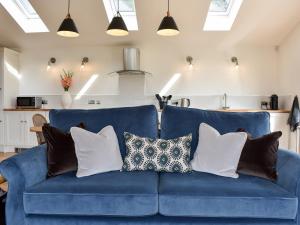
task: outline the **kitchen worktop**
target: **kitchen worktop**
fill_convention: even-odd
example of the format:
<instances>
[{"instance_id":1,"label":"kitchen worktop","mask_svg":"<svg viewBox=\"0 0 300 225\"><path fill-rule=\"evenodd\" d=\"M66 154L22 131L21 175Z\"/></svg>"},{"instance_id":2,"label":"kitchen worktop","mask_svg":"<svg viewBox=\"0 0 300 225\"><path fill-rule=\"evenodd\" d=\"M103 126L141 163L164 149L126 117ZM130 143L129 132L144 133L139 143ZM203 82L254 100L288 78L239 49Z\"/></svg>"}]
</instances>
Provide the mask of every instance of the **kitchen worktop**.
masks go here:
<instances>
[{"instance_id":1,"label":"kitchen worktop","mask_svg":"<svg viewBox=\"0 0 300 225\"><path fill-rule=\"evenodd\" d=\"M214 111L232 112L262 112L277 113L290 113L290 110L284 109L274 110L270 110L254 109L218 109Z\"/></svg>"},{"instance_id":2,"label":"kitchen worktop","mask_svg":"<svg viewBox=\"0 0 300 225\"><path fill-rule=\"evenodd\" d=\"M231 112L261 112L278 113L290 113L290 110L284 109L275 110L271 110L253 109L209 109L213 111ZM25 109L9 108L5 108L4 111L45 111L47 112L51 110L52 109ZM160 112L162 111L160 110L159 110Z\"/></svg>"},{"instance_id":3,"label":"kitchen worktop","mask_svg":"<svg viewBox=\"0 0 300 225\"><path fill-rule=\"evenodd\" d=\"M52 110L50 109L25 109L11 108L6 108L2 111L47 111L45 112Z\"/></svg>"},{"instance_id":4,"label":"kitchen worktop","mask_svg":"<svg viewBox=\"0 0 300 225\"><path fill-rule=\"evenodd\" d=\"M284 109L274 110L270 110L254 109L202 109L205 110L215 111L226 112L261 112L278 113L290 113L290 110ZM161 110L157 110L161 113L163 111ZM193 108L192 106L191 108Z\"/></svg>"}]
</instances>

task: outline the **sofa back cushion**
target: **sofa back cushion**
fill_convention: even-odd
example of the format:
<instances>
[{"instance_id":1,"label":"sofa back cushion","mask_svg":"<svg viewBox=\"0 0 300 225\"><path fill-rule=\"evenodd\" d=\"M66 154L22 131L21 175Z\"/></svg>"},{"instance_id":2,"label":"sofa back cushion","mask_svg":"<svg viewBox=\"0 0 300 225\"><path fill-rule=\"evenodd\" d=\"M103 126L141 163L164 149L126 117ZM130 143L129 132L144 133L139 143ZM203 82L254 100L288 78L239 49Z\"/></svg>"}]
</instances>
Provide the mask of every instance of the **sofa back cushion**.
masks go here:
<instances>
[{"instance_id":1,"label":"sofa back cushion","mask_svg":"<svg viewBox=\"0 0 300 225\"><path fill-rule=\"evenodd\" d=\"M86 110L80 110L76 109L66 110L51 110L49 115L50 121L51 126L57 127L59 129L66 132L69 131L72 126L75 126L81 122L85 124L86 130L96 133L100 131L103 128L109 125L113 126L118 138L121 153L124 158L126 152L126 148L124 138L124 132L130 132L136 134L140 136L152 138L157 138L157 125L158 121L156 108L152 105L148 106L129 107L123 108L100 109Z\"/></svg>"},{"instance_id":2,"label":"sofa back cushion","mask_svg":"<svg viewBox=\"0 0 300 225\"><path fill-rule=\"evenodd\" d=\"M239 128L244 128L247 132L251 133L254 138L264 135L270 132L270 124L269 126L270 117L269 113L265 112L245 113L228 112L210 111L197 109L176 107L170 106L166 106L162 113L161 124L161 138L166 139L170 139L192 133L191 156L192 158L197 146L199 134L198 135L199 127L200 123L206 123L218 130L220 134L224 134L230 132L235 132Z\"/></svg>"}]
</instances>

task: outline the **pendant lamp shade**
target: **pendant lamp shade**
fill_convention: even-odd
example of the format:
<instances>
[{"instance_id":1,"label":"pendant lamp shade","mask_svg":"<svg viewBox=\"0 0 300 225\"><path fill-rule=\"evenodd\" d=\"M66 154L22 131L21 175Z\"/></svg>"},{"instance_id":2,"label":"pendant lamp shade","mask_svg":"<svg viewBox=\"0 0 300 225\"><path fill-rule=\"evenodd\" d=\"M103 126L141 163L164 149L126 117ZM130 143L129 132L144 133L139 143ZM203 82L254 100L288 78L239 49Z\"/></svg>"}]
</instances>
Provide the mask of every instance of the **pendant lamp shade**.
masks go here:
<instances>
[{"instance_id":1,"label":"pendant lamp shade","mask_svg":"<svg viewBox=\"0 0 300 225\"><path fill-rule=\"evenodd\" d=\"M169 0L168 1L168 7L167 16L164 17L158 29L157 34L163 36L174 36L179 34L180 33L176 23L174 19L170 14L169 7Z\"/></svg>"},{"instance_id":2,"label":"pendant lamp shade","mask_svg":"<svg viewBox=\"0 0 300 225\"><path fill-rule=\"evenodd\" d=\"M163 36L174 36L179 34L180 33L175 21L173 17L169 16L165 16L162 21L158 29L157 34Z\"/></svg>"},{"instance_id":3,"label":"pendant lamp shade","mask_svg":"<svg viewBox=\"0 0 300 225\"><path fill-rule=\"evenodd\" d=\"M73 20L70 16L71 15L66 15L68 16L64 19L57 32L58 35L65 37L78 37L79 35L79 33L75 24Z\"/></svg>"},{"instance_id":4,"label":"pendant lamp shade","mask_svg":"<svg viewBox=\"0 0 300 225\"><path fill-rule=\"evenodd\" d=\"M116 15L115 16L112 20L107 29L106 33L113 36L125 36L129 34L127 27L119 11L119 0L118 0L117 11Z\"/></svg>"},{"instance_id":5,"label":"pendant lamp shade","mask_svg":"<svg viewBox=\"0 0 300 225\"><path fill-rule=\"evenodd\" d=\"M68 13L65 19L64 19L57 32L58 35L65 37L78 37L79 35L79 33L75 24L75 23L71 17L69 12L70 6L70 0L68 0Z\"/></svg>"},{"instance_id":6,"label":"pendant lamp shade","mask_svg":"<svg viewBox=\"0 0 300 225\"><path fill-rule=\"evenodd\" d=\"M113 36L125 36L129 34L127 27L120 13L118 11L117 14L112 20L107 29L106 33Z\"/></svg>"}]
</instances>

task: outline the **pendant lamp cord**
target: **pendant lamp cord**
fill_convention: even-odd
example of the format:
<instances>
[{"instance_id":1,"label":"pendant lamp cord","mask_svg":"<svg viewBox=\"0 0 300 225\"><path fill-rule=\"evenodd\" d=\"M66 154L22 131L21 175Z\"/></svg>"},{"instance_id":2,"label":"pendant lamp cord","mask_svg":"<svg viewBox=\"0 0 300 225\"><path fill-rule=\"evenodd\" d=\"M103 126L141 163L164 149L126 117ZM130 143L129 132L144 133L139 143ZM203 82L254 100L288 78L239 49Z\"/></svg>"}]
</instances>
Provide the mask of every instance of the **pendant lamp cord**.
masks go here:
<instances>
[{"instance_id":1,"label":"pendant lamp cord","mask_svg":"<svg viewBox=\"0 0 300 225\"><path fill-rule=\"evenodd\" d=\"M168 1L168 7L167 16L170 16L170 11L169 8L170 10L170 5L169 0Z\"/></svg>"},{"instance_id":2,"label":"pendant lamp cord","mask_svg":"<svg viewBox=\"0 0 300 225\"><path fill-rule=\"evenodd\" d=\"M117 16L118 16L122 17L119 11L119 0L117 2Z\"/></svg>"},{"instance_id":3,"label":"pendant lamp cord","mask_svg":"<svg viewBox=\"0 0 300 225\"><path fill-rule=\"evenodd\" d=\"M69 14L70 11L70 0L68 0L68 16L70 13Z\"/></svg>"}]
</instances>

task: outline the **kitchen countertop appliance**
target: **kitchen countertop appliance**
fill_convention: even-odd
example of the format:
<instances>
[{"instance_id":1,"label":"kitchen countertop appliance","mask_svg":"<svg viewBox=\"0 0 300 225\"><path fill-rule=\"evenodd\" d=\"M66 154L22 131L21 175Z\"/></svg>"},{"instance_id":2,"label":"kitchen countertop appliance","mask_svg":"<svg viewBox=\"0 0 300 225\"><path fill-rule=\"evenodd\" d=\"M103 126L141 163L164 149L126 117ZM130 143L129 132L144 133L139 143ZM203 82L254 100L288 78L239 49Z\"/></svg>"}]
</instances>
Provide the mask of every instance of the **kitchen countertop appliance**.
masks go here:
<instances>
[{"instance_id":1,"label":"kitchen countertop appliance","mask_svg":"<svg viewBox=\"0 0 300 225\"><path fill-rule=\"evenodd\" d=\"M180 107L190 107L191 103L190 99L186 98L182 98L177 100L176 100L172 102L172 104Z\"/></svg>"},{"instance_id":2,"label":"kitchen countertop appliance","mask_svg":"<svg viewBox=\"0 0 300 225\"><path fill-rule=\"evenodd\" d=\"M42 107L42 97L26 96L28 97L17 97L16 103L16 107L19 109L41 109Z\"/></svg>"},{"instance_id":3,"label":"kitchen countertop appliance","mask_svg":"<svg viewBox=\"0 0 300 225\"><path fill-rule=\"evenodd\" d=\"M273 110L278 110L279 106L278 108L278 96L274 94L270 97L270 109Z\"/></svg>"},{"instance_id":4,"label":"kitchen countertop appliance","mask_svg":"<svg viewBox=\"0 0 300 225\"><path fill-rule=\"evenodd\" d=\"M173 95L165 96L161 96L158 94L155 95L155 96L157 99L159 103L159 106L160 110L163 110L166 105L168 105L168 102L171 100L172 96Z\"/></svg>"}]
</instances>

